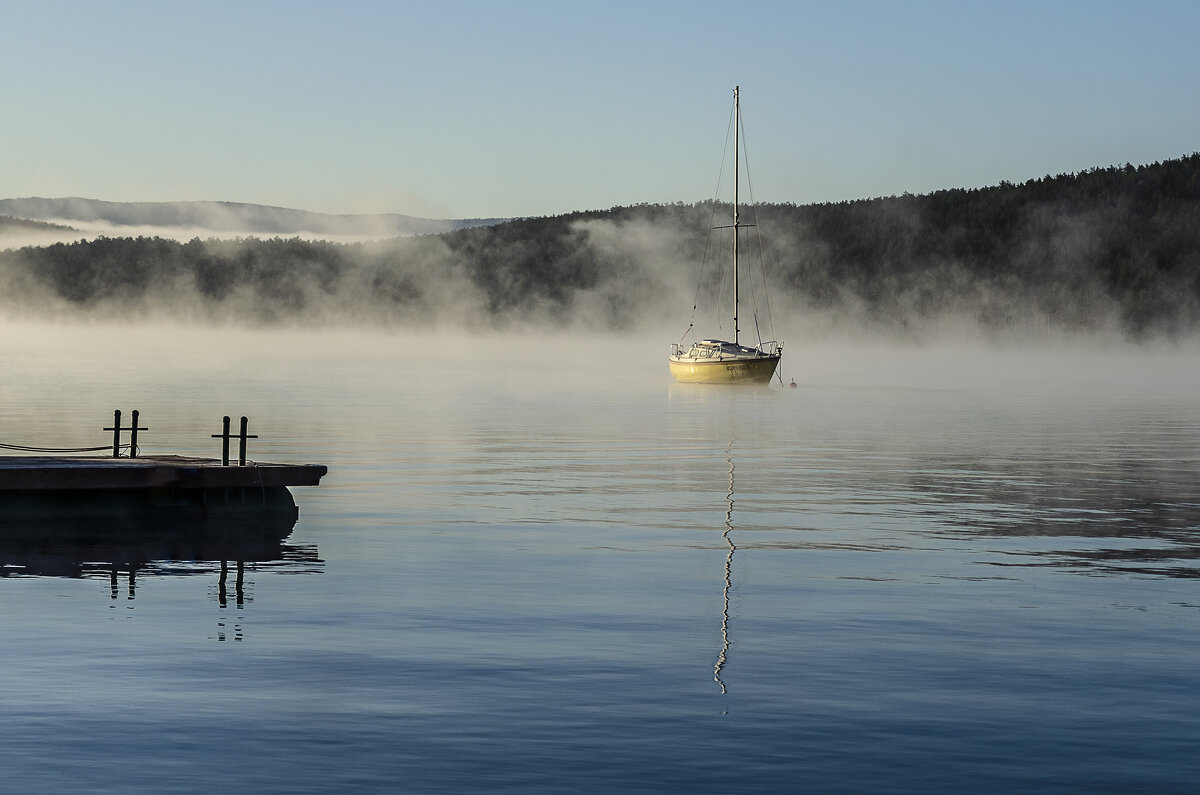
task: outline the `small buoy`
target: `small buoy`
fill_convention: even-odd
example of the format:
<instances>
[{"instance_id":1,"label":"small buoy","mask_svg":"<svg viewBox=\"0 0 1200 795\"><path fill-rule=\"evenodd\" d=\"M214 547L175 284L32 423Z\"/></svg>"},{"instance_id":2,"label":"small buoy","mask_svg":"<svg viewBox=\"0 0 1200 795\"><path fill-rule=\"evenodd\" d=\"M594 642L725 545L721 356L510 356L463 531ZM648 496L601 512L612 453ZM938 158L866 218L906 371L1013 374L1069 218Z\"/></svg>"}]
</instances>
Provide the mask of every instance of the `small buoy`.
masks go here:
<instances>
[{"instance_id":1,"label":"small buoy","mask_svg":"<svg viewBox=\"0 0 1200 795\"><path fill-rule=\"evenodd\" d=\"M793 389L797 388L797 385L793 377L788 387Z\"/></svg>"}]
</instances>

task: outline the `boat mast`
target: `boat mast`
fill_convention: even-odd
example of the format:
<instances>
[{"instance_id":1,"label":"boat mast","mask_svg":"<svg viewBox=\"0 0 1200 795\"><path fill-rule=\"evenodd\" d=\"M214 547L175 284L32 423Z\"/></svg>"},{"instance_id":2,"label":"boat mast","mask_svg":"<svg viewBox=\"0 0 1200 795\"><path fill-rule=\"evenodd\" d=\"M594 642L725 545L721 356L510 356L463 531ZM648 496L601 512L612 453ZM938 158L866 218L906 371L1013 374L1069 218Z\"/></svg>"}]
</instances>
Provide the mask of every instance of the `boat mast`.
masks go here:
<instances>
[{"instance_id":1,"label":"boat mast","mask_svg":"<svg viewBox=\"0 0 1200 795\"><path fill-rule=\"evenodd\" d=\"M739 236L738 190L739 176L739 152L740 114L739 87L735 86L734 96L735 102L735 109L734 132L735 136L734 159L733 231L733 262L734 314L733 318L735 335L734 344L740 344L739 335L740 331L738 323L739 299L738 268Z\"/></svg>"}]
</instances>

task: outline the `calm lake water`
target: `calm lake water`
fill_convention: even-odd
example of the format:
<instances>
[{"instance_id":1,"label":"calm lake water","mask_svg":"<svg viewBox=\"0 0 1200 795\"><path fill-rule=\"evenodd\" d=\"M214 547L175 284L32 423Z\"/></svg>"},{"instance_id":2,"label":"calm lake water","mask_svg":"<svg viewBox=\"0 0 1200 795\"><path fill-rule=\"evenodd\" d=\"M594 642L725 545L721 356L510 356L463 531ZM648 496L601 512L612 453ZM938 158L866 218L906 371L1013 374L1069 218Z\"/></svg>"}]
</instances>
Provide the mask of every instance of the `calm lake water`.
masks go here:
<instances>
[{"instance_id":1,"label":"calm lake water","mask_svg":"<svg viewBox=\"0 0 1200 795\"><path fill-rule=\"evenodd\" d=\"M1200 356L1195 351L795 345L785 353L783 376L799 388L726 388L674 385L665 372L666 339L564 340L12 326L1 343L0 442L48 446L105 445L113 409L141 410L143 452L219 455L220 416L250 416L251 459L325 463L331 470L319 488L294 490L301 517L274 556L237 565L156 552L116 569L100 551L0 546L0 692L4 789L23 792L632 791L1192 791L1200 776Z\"/></svg>"}]
</instances>

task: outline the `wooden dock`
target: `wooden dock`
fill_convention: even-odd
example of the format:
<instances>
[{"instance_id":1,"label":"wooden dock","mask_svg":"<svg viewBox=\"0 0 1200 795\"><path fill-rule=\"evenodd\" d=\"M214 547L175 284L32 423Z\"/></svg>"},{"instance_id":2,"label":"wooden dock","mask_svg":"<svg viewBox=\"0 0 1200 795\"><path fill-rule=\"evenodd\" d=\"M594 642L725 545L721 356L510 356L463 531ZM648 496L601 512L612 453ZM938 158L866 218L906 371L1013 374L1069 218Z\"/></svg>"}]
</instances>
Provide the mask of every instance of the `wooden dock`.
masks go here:
<instances>
[{"instance_id":1,"label":"wooden dock","mask_svg":"<svg viewBox=\"0 0 1200 795\"><path fill-rule=\"evenodd\" d=\"M112 433L111 447L47 448L0 442L0 449L39 453L35 455L0 455L0 529L6 538L15 538L23 533L44 536L51 522L91 537L103 532L148 531L157 534L172 527L207 525L212 518L229 519L294 523L299 514L288 486L316 486L328 470L324 465L260 463L247 460L247 441L259 437L248 432L248 417L240 417L240 431L233 433L230 415L222 417L222 432L211 437L221 440L222 459L140 454L137 435L151 430L140 424L140 412L133 409L124 425L121 410L114 410L112 425L101 430ZM239 442L237 463L231 461L230 444L234 439ZM110 448L111 457L92 454ZM83 455L48 455L44 453L87 453Z\"/></svg>"},{"instance_id":2,"label":"wooden dock","mask_svg":"<svg viewBox=\"0 0 1200 795\"><path fill-rule=\"evenodd\" d=\"M159 519L241 515L297 515L297 510L288 486L316 486L328 470L324 465L263 463L229 464L213 459L167 455L128 457L70 456L0 456L0 521L63 518L104 518Z\"/></svg>"},{"instance_id":3,"label":"wooden dock","mask_svg":"<svg viewBox=\"0 0 1200 795\"><path fill-rule=\"evenodd\" d=\"M220 460L167 455L130 458L98 457L0 456L0 491L28 490L117 489L137 489L170 486L183 489L202 489L277 486L316 486L328 470L324 465L301 464L249 463L245 465L223 465Z\"/></svg>"}]
</instances>

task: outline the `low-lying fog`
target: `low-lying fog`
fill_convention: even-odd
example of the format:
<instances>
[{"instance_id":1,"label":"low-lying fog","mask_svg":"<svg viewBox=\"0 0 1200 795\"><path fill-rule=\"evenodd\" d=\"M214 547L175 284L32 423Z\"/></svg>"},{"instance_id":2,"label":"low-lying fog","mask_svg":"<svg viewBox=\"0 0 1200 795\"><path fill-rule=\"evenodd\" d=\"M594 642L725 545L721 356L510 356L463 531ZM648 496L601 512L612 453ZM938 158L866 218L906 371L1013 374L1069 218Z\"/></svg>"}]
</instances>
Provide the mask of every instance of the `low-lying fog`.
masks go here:
<instances>
[{"instance_id":1,"label":"low-lying fog","mask_svg":"<svg viewBox=\"0 0 1200 795\"><path fill-rule=\"evenodd\" d=\"M274 373L306 371L315 382L349 372L370 373L423 388L433 384L514 391L647 388L673 384L665 366L669 346L679 335L665 327L632 334L563 332L554 330L456 332L380 331L339 328L312 329L254 329L176 324L67 323L0 321L0 356L10 374L69 367L79 372L81 383L130 377L146 382L169 382L175 372L193 374L243 372L247 380L269 383ZM1133 344L1113 339L1076 337L1015 342L947 338L919 344L867 337L846 338L784 334L785 350L774 389L795 380L799 387L993 390L999 392L1045 391L1186 396L1200 393L1200 344Z\"/></svg>"}]
</instances>

